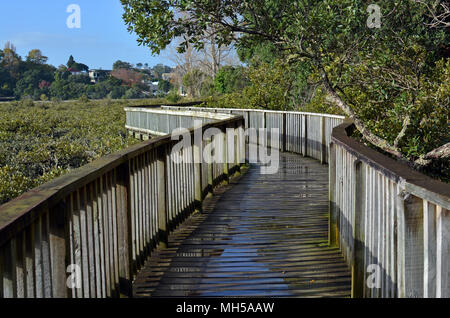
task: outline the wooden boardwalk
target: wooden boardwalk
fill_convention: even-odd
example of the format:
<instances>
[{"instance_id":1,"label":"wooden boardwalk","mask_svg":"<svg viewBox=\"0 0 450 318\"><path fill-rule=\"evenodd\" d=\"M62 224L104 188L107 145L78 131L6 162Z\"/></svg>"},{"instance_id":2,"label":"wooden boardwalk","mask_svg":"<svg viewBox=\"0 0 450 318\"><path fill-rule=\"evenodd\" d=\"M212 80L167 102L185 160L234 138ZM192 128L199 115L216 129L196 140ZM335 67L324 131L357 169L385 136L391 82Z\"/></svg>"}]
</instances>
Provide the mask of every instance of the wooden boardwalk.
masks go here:
<instances>
[{"instance_id":1,"label":"wooden boardwalk","mask_svg":"<svg viewBox=\"0 0 450 318\"><path fill-rule=\"evenodd\" d=\"M133 285L133 296L138 297L254 297L350 297L351 281L350 272L339 250L327 247L328 213L328 167L313 159L291 154L281 153L279 173L272 175L261 175L259 167L254 164L245 175L218 189L215 196L204 201L204 213L193 215L169 237L169 248L155 252L138 275Z\"/></svg>"}]
</instances>

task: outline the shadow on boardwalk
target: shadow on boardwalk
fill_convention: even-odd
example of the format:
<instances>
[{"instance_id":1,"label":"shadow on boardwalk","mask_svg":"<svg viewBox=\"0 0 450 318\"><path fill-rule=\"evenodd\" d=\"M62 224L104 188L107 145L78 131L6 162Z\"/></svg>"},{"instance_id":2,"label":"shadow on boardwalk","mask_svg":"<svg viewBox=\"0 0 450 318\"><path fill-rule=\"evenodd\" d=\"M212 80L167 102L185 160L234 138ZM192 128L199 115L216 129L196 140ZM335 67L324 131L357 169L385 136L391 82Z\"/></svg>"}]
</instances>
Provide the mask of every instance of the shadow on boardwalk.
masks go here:
<instances>
[{"instance_id":1,"label":"shadow on boardwalk","mask_svg":"<svg viewBox=\"0 0 450 318\"><path fill-rule=\"evenodd\" d=\"M315 160L297 155L282 153L280 160L280 168L277 174L261 176L259 166L253 165L246 174L229 185L218 189L215 196L205 200L203 213L193 215L170 236L168 249L156 251L148 261L135 280L133 293L135 297L228 297L253 297L350 297L350 272L337 248L327 248L328 212L328 168Z\"/></svg>"}]
</instances>

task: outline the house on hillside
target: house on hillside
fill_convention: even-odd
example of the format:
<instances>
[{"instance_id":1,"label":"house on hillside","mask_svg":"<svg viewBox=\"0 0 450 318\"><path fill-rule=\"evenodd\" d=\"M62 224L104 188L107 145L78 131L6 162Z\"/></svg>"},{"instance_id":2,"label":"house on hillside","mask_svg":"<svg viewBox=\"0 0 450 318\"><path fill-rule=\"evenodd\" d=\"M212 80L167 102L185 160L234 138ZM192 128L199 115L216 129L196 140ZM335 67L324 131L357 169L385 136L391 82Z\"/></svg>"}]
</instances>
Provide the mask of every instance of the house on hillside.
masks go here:
<instances>
[{"instance_id":1,"label":"house on hillside","mask_svg":"<svg viewBox=\"0 0 450 318\"><path fill-rule=\"evenodd\" d=\"M92 83L97 83L103 80L105 80L111 75L111 71L110 70L92 69L93 70L89 70L89 76Z\"/></svg>"},{"instance_id":2,"label":"house on hillside","mask_svg":"<svg viewBox=\"0 0 450 318\"><path fill-rule=\"evenodd\" d=\"M85 71L81 71L74 68L68 68L67 71L68 71L72 74L70 75L84 75L88 73Z\"/></svg>"}]
</instances>

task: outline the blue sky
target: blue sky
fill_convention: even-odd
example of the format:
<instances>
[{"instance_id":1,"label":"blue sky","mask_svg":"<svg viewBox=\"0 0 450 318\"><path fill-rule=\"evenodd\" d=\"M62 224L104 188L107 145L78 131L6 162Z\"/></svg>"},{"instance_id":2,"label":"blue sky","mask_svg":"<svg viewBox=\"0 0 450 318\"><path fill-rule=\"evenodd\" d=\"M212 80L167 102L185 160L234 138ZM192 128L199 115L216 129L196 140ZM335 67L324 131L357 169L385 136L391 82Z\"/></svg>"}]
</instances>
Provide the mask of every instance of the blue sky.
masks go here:
<instances>
[{"instance_id":1,"label":"blue sky","mask_svg":"<svg viewBox=\"0 0 450 318\"><path fill-rule=\"evenodd\" d=\"M6 41L11 41L16 47L19 54L23 57L32 49L40 49L44 55L49 57L48 63L58 66L67 62L68 58L72 54L77 62L85 63L91 68L111 69L114 62L118 59L132 63L147 63L151 66L160 63L173 66L173 64L163 52L160 56L152 56L149 48L137 46L136 35L128 33L122 18L122 7L119 0L41 0L35 1L23 0L2 1L0 12L0 48L3 48ZM81 28L67 28L66 21L70 14L65 11L70 4L78 4L81 9Z\"/></svg>"}]
</instances>

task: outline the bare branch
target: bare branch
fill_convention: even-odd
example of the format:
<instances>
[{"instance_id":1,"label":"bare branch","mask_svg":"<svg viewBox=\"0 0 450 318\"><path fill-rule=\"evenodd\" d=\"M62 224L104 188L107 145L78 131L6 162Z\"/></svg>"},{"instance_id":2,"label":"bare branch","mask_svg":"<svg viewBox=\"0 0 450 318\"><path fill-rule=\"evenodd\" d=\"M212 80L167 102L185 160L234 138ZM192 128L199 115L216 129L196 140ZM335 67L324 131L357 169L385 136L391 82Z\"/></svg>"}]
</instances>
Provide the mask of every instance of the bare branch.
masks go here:
<instances>
[{"instance_id":1,"label":"bare branch","mask_svg":"<svg viewBox=\"0 0 450 318\"><path fill-rule=\"evenodd\" d=\"M411 119L409 115L408 114L404 120L403 125L401 130L397 136L394 142L394 147L398 148L398 144L405 135L407 129L410 123Z\"/></svg>"},{"instance_id":2,"label":"bare branch","mask_svg":"<svg viewBox=\"0 0 450 318\"><path fill-rule=\"evenodd\" d=\"M432 20L432 22L428 24L431 27L446 27L444 28L450 27L450 8L449 4L445 1L439 1L436 5L432 6L429 5L429 4L422 0L412 0L415 2L424 5L427 9L429 13L429 15Z\"/></svg>"},{"instance_id":3,"label":"bare branch","mask_svg":"<svg viewBox=\"0 0 450 318\"><path fill-rule=\"evenodd\" d=\"M422 156L414 162L416 165L425 166L429 164L434 160L444 158L449 158L450 156L450 143L448 143L433 150Z\"/></svg>"}]
</instances>

